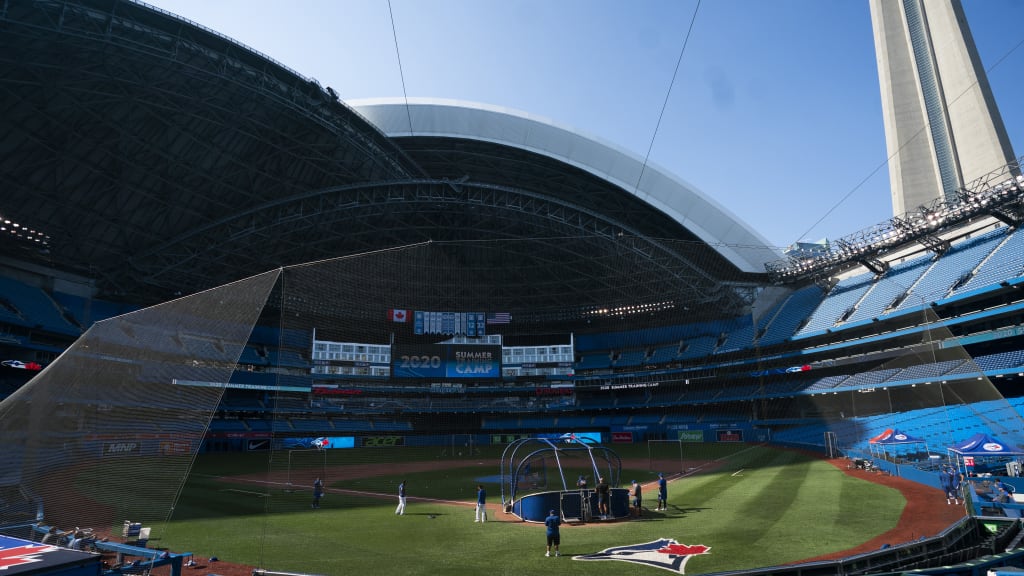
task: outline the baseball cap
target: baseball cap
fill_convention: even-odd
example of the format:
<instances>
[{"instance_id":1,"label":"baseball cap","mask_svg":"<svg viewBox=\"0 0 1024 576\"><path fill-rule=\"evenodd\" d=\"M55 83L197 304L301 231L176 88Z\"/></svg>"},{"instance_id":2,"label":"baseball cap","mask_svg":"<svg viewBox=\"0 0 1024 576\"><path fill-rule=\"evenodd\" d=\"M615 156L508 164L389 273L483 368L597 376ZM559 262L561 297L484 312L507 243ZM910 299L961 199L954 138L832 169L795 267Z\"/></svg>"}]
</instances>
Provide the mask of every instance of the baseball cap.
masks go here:
<instances>
[{"instance_id":1,"label":"baseball cap","mask_svg":"<svg viewBox=\"0 0 1024 576\"><path fill-rule=\"evenodd\" d=\"M553 515L557 512L553 509L549 510L549 515Z\"/></svg>"}]
</instances>

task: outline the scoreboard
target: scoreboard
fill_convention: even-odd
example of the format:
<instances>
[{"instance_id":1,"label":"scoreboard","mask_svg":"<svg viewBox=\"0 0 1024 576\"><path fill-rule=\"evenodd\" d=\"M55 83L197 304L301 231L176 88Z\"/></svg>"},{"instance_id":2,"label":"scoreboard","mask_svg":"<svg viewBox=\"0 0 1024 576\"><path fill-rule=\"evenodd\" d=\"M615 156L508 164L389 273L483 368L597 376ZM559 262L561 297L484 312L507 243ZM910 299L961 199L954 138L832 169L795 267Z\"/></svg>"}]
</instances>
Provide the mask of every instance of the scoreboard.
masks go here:
<instances>
[{"instance_id":1,"label":"scoreboard","mask_svg":"<svg viewBox=\"0 0 1024 576\"><path fill-rule=\"evenodd\" d=\"M501 367L502 347L498 345L453 344L406 345L394 344L391 351L391 376L398 378L454 378L497 379L501 378Z\"/></svg>"}]
</instances>

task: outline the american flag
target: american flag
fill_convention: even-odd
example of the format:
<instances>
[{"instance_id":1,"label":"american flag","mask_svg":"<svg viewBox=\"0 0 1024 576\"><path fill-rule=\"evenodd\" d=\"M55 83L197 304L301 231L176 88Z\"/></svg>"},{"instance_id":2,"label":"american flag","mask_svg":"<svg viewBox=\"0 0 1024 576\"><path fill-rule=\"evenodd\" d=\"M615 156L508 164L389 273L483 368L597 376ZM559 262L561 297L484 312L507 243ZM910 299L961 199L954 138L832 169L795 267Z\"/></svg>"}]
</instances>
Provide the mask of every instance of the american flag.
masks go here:
<instances>
[{"instance_id":1,"label":"american flag","mask_svg":"<svg viewBox=\"0 0 1024 576\"><path fill-rule=\"evenodd\" d=\"M487 313L485 321L487 325L502 324L509 324L511 321L511 313L505 312L498 312L496 313Z\"/></svg>"}]
</instances>

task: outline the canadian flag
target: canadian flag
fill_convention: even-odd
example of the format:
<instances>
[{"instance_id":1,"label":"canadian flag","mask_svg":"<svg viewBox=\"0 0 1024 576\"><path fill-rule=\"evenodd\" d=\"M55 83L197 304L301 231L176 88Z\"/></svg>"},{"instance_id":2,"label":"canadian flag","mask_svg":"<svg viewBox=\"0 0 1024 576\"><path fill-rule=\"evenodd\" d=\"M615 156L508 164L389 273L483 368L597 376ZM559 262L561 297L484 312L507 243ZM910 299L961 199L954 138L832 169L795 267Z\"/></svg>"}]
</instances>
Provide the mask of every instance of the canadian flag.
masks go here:
<instances>
[{"instance_id":1,"label":"canadian flag","mask_svg":"<svg viewBox=\"0 0 1024 576\"><path fill-rule=\"evenodd\" d=\"M409 315L407 310L401 309L388 309L388 320L399 323L406 323Z\"/></svg>"}]
</instances>

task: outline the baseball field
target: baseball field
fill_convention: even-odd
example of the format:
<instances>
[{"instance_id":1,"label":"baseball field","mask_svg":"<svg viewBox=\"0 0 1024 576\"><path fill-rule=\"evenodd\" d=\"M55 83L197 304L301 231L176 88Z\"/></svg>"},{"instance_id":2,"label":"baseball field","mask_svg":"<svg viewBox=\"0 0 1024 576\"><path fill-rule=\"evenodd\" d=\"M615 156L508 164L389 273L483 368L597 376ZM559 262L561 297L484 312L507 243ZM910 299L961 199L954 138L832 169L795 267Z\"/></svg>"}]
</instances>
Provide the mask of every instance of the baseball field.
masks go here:
<instances>
[{"instance_id":1,"label":"baseball field","mask_svg":"<svg viewBox=\"0 0 1024 576\"><path fill-rule=\"evenodd\" d=\"M410 447L368 448L302 453L271 452L203 454L197 459L169 523L154 527L151 545L194 554L206 573L228 574L228 564L278 571L328 575L357 574L445 575L510 574L660 574L663 567L685 574L702 574L792 563L853 549L896 528L907 502L900 490L847 472L830 462L799 451L739 444L693 444L682 457L652 458L647 445L615 446L623 461L622 486L635 479L645 486L645 512L640 519L562 525L561 558L545 557L545 527L521 521L501 507L500 446L456 452ZM657 473L668 470L668 511L654 511ZM488 522L474 523L476 485L483 484L488 494ZM397 484L405 480L409 501L405 516L396 516ZM321 476L327 489L318 509L312 509L312 483ZM629 547L659 541L654 554L641 555ZM907 533L904 542L927 534ZM655 563L630 562L651 556ZM216 556L222 569L207 559ZM626 546L615 555L607 550ZM943 498L935 489L936 505Z\"/></svg>"}]
</instances>

